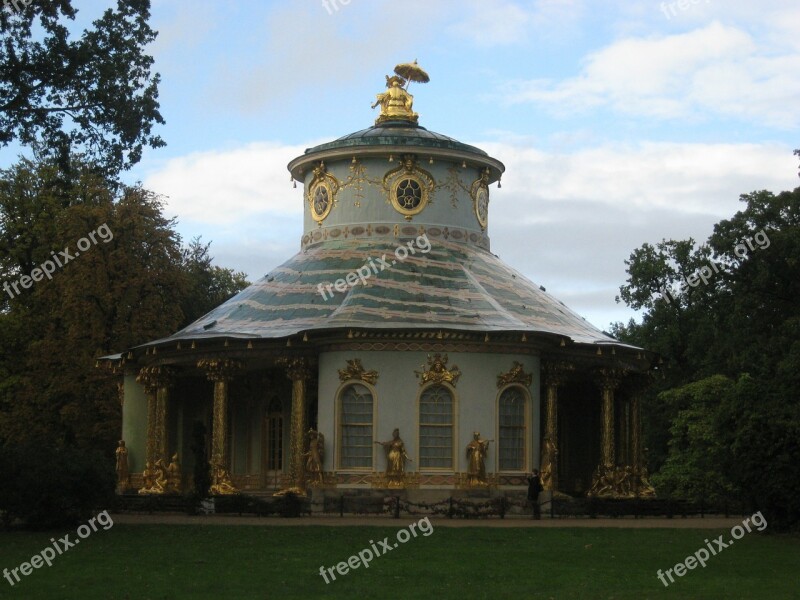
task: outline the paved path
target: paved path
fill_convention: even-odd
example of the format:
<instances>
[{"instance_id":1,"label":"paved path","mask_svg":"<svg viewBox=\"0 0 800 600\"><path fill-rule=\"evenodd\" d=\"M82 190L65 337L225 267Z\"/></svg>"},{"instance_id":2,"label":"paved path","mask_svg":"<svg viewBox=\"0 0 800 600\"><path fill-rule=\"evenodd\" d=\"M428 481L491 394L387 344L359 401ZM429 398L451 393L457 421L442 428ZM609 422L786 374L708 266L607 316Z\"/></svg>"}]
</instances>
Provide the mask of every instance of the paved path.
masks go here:
<instances>
[{"instance_id":1,"label":"paved path","mask_svg":"<svg viewBox=\"0 0 800 600\"><path fill-rule=\"evenodd\" d=\"M587 518L542 519L538 521L519 517L483 519L449 519L441 517L434 517L430 519L436 527L551 528L656 528L689 529L728 529L742 522L741 518L710 517L706 518L649 518L635 519L631 517L614 519L606 518L591 519ZM418 518L405 516L397 520L387 516L337 517L270 518L261 518L245 516L224 515L191 516L178 514L172 515L113 514L114 524L126 524L215 525L282 526L376 526L400 528L418 520Z\"/></svg>"}]
</instances>

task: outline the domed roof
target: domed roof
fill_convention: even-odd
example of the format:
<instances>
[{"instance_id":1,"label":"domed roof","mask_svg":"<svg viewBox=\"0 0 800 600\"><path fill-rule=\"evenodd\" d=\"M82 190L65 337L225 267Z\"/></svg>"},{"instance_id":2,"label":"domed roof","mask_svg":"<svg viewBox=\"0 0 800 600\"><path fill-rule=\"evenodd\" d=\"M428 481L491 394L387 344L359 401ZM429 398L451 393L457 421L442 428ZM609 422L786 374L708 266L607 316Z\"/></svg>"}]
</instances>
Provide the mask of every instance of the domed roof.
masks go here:
<instances>
[{"instance_id":1,"label":"domed roof","mask_svg":"<svg viewBox=\"0 0 800 600\"><path fill-rule=\"evenodd\" d=\"M405 145L467 152L486 157L487 153L479 148L460 142L450 137L430 131L423 127L408 121L387 121L379 124L341 137L335 140L307 149L305 155L314 154L334 149L367 146L400 146Z\"/></svg>"},{"instance_id":2,"label":"domed roof","mask_svg":"<svg viewBox=\"0 0 800 600\"><path fill-rule=\"evenodd\" d=\"M208 314L174 335L147 345L191 339L220 337L245 338L279 338L306 332L355 328L382 329L433 329L490 332L502 331L553 334L567 337L578 343L623 345L602 332L489 252L476 247L448 241L439 241L423 255L420 249L402 261L395 258L395 250L403 241L349 240L325 243L300 253ZM331 292L332 298L325 291L326 286L369 264L376 266L365 279L365 285L359 281L342 293Z\"/></svg>"}]
</instances>

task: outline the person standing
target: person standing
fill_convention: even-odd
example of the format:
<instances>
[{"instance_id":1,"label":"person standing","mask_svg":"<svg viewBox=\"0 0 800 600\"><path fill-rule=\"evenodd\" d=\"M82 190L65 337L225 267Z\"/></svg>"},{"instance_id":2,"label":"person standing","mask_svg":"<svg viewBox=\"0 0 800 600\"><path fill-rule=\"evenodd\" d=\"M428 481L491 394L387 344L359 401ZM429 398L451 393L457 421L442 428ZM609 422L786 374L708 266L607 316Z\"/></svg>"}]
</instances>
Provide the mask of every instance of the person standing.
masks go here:
<instances>
[{"instance_id":1,"label":"person standing","mask_svg":"<svg viewBox=\"0 0 800 600\"><path fill-rule=\"evenodd\" d=\"M541 519L541 512L538 499L539 495L543 488L538 470L534 469L530 477L527 477L528 487L528 500L532 505L532 518L537 520Z\"/></svg>"}]
</instances>

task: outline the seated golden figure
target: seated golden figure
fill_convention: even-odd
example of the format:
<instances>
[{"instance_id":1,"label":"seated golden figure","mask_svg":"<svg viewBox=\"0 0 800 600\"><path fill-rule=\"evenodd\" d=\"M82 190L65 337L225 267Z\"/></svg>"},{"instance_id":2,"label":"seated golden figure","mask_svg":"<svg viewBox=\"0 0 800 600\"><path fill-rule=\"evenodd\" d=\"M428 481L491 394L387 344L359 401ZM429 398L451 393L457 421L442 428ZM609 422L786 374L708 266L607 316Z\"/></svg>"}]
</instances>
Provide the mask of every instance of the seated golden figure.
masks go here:
<instances>
[{"instance_id":1,"label":"seated golden figure","mask_svg":"<svg viewBox=\"0 0 800 600\"><path fill-rule=\"evenodd\" d=\"M410 121L414 123L418 123L418 114L412 111L413 103L413 96L402 87L405 82L404 78L396 76L386 76L386 83L387 91L377 95L377 101L371 106L374 108L379 105L381 106L381 113L376 121L376 125L386 121L397 120L401 120Z\"/></svg>"},{"instance_id":2,"label":"seated golden figure","mask_svg":"<svg viewBox=\"0 0 800 600\"><path fill-rule=\"evenodd\" d=\"M142 495L149 494L154 485L155 479L155 474L153 470L151 462L147 462L144 470L142 474L143 483L141 488L139 489L138 494Z\"/></svg>"},{"instance_id":3,"label":"seated golden figure","mask_svg":"<svg viewBox=\"0 0 800 600\"><path fill-rule=\"evenodd\" d=\"M221 464L216 464L213 470L212 484L210 488L210 493L214 495L230 495L239 493L239 492L232 483L230 477L228 470Z\"/></svg>"}]
</instances>

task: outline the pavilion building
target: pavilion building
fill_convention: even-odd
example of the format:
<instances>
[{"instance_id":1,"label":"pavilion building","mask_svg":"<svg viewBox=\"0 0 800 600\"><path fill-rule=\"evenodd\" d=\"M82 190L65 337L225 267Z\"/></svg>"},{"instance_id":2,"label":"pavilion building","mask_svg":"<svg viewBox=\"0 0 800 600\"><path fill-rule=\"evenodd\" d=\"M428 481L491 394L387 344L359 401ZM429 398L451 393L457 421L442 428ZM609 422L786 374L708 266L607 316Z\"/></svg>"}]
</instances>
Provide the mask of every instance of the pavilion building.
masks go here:
<instances>
[{"instance_id":1,"label":"pavilion building","mask_svg":"<svg viewBox=\"0 0 800 600\"><path fill-rule=\"evenodd\" d=\"M490 189L499 188L505 165L481 150L420 126L402 77L387 77L387 91L377 96L382 112L374 126L309 149L288 164L292 179L303 184L304 218L299 252L260 280L176 334L102 359L124 377L122 434L128 448L132 487L148 493L158 464L164 467L177 454L185 474L192 473L191 432L196 421L205 424L216 493L307 492L310 488L337 494L390 487L446 495L456 490L524 491L526 473L541 468L546 489L574 494L631 495L648 491L641 446L639 398L655 355L617 341L596 328L490 252L489 223ZM387 472L388 454L379 443L402 439L404 472ZM467 447L474 440L484 440L480 474Z\"/></svg>"}]
</instances>

